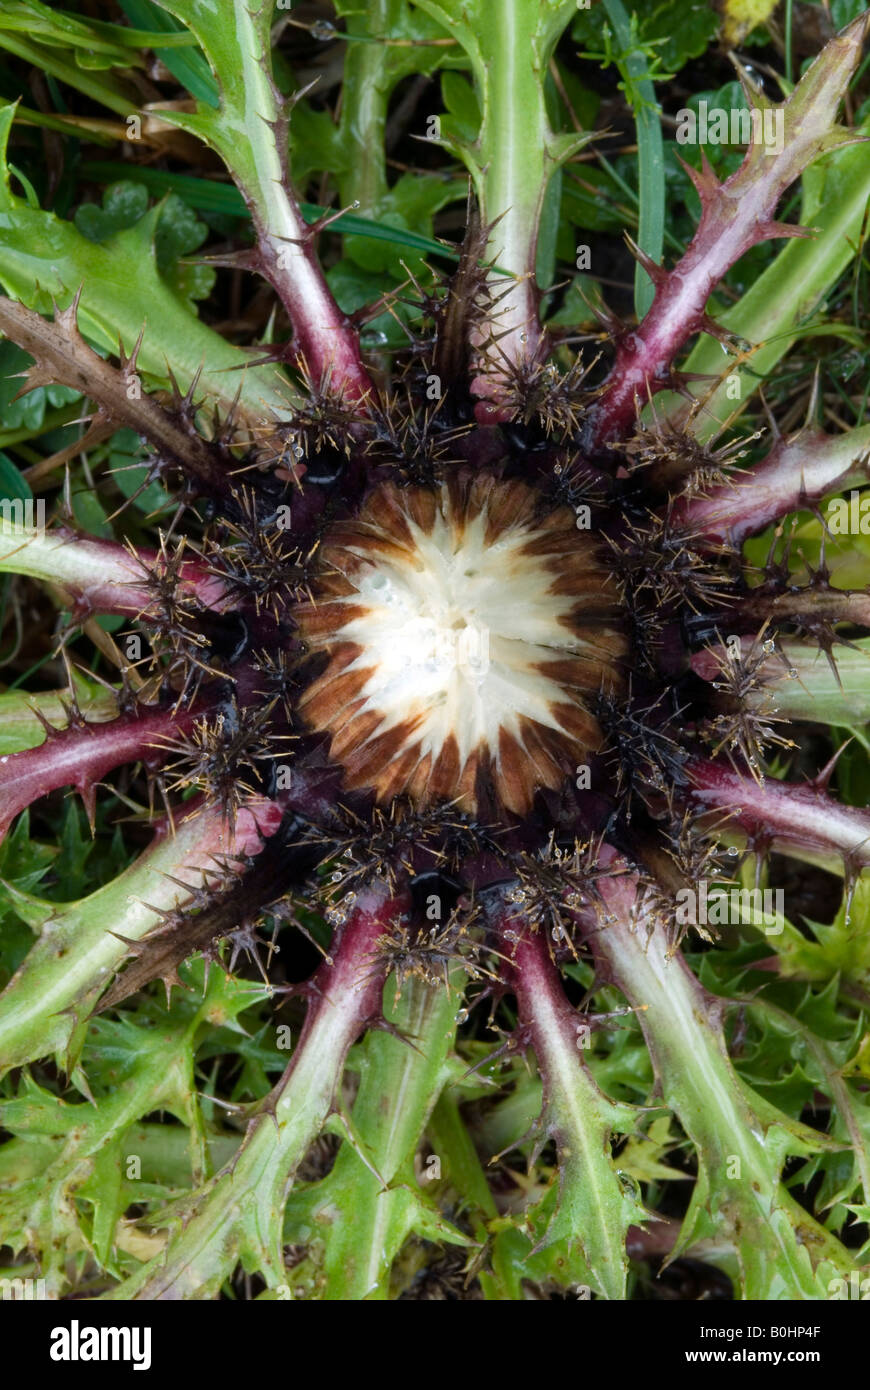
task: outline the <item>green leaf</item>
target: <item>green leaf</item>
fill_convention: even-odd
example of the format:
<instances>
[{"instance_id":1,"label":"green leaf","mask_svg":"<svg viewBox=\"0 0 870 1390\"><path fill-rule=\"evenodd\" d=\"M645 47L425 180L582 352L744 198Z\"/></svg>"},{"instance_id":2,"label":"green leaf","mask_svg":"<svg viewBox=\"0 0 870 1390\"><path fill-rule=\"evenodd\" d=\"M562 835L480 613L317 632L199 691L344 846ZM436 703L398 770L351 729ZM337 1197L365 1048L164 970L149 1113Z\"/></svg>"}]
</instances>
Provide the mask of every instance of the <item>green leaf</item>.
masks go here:
<instances>
[{"instance_id":1,"label":"green leaf","mask_svg":"<svg viewBox=\"0 0 870 1390\"><path fill-rule=\"evenodd\" d=\"M332 134L336 162L319 166L336 169L342 206L356 202L366 215L374 220L391 208L387 169L387 118L390 102L399 84L413 75L429 77L445 62L462 63L465 59L451 45L444 46L445 30L409 0L369 0L364 7L351 0L336 7L346 19L347 46L343 74L341 114ZM294 171L300 152L304 158L304 111L298 141L293 130ZM418 224L417 231L429 229Z\"/></svg>"},{"instance_id":2,"label":"green leaf","mask_svg":"<svg viewBox=\"0 0 870 1390\"><path fill-rule=\"evenodd\" d=\"M25 32L11 32L0 24L0 46L22 61L31 65L51 78L66 83L99 104L124 117L135 113L137 108L136 89L113 72L101 72L86 68L77 61L58 56L54 47L34 41L29 37L29 26L25 26ZM122 66L130 65L129 54L122 58ZM76 57L85 50L77 48L73 51ZM64 50L68 46L66 41L62 41Z\"/></svg>"},{"instance_id":3,"label":"green leaf","mask_svg":"<svg viewBox=\"0 0 870 1390\"><path fill-rule=\"evenodd\" d=\"M120 336L127 352L131 352L144 325L144 337L138 360L139 370L165 385L167 361L184 390L201 368L200 387L204 395L228 410L240 387L244 413L261 425L267 411L284 418L292 410L293 392L285 377L276 368L248 367L249 357L202 323L160 275L153 241L160 210L154 207L133 226L117 231L108 242L97 244L86 239L74 225L46 212L32 209L12 194L4 161L5 146L14 113L14 105L0 106L0 211L6 228L0 250L0 280L9 294L45 314L52 313L52 296L65 308L81 286L79 321L83 332L95 346L116 353Z\"/></svg>"},{"instance_id":4,"label":"green leaf","mask_svg":"<svg viewBox=\"0 0 870 1390\"><path fill-rule=\"evenodd\" d=\"M197 250L208 237L208 228L176 194L170 193L162 203L155 230L154 245L158 269L169 282L180 297L192 301L206 298L213 288L216 274L212 267L197 264L185 265L178 264L181 258Z\"/></svg>"},{"instance_id":5,"label":"green leaf","mask_svg":"<svg viewBox=\"0 0 870 1390\"><path fill-rule=\"evenodd\" d=\"M104 192L102 208L95 204L82 204L77 210L74 217L75 226L88 240L99 243L105 241L120 230L134 226L146 213L148 206L147 190L140 184L129 180L110 184Z\"/></svg>"},{"instance_id":6,"label":"green leaf","mask_svg":"<svg viewBox=\"0 0 870 1390\"><path fill-rule=\"evenodd\" d=\"M203 212L211 212L249 218L250 214L239 191L232 185L137 166L130 176L157 193L176 191L186 204ZM449 244L405 228L397 228L352 214L344 214L330 224L330 232L384 242L457 261L459 253ZM419 181L423 191L413 191L414 199L420 198L435 210L458 195L458 183L443 180L440 176L403 175L399 182L403 189ZM83 171L95 179L111 178L127 171L123 163L112 161L92 161L83 166ZM320 205L301 203L300 209L306 221L312 223L331 210ZM443 190L443 197L437 198L433 191L437 183ZM403 202L408 202L404 191L398 195Z\"/></svg>"},{"instance_id":7,"label":"green leaf","mask_svg":"<svg viewBox=\"0 0 870 1390\"><path fill-rule=\"evenodd\" d=\"M109 465L114 482L125 497L131 498L136 495L136 506L147 515L170 505L170 495L158 481L149 482L140 493L149 473L149 467L141 462L142 448L139 436L131 430L116 431L112 438L109 455Z\"/></svg>"},{"instance_id":8,"label":"green leaf","mask_svg":"<svg viewBox=\"0 0 870 1390\"><path fill-rule=\"evenodd\" d=\"M180 51L174 47L155 45L156 54L167 68L190 93L194 97L207 105L217 108L219 102L218 89L207 62L201 53ZM147 0L119 0L120 7L130 20L141 27L164 33L173 38L183 31L182 27L164 8Z\"/></svg>"},{"instance_id":9,"label":"green leaf","mask_svg":"<svg viewBox=\"0 0 870 1390\"><path fill-rule=\"evenodd\" d=\"M830 10L833 27L836 33L867 10L866 0L831 0Z\"/></svg>"},{"instance_id":10,"label":"green leaf","mask_svg":"<svg viewBox=\"0 0 870 1390\"><path fill-rule=\"evenodd\" d=\"M291 1241L316 1231L317 1251L294 1274L294 1280L313 1280L322 1299L383 1300L390 1295L390 1272L401 1249L413 1232L425 1239L464 1245L468 1239L442 1216L427 1184L415 1177L413 1160L429 1113L449 1075L448 1054L461 995L462 971L454 969L449 988L412 978L405 981L401 998L396 1002L394 981L387 981L385 1015L398 1031L414 1039L414 1048L387 1033L369 1033L353 1058L360 1073L360 1084L349 1125L342 1127L346 1136L329 1176L289 1197L284 1238ZM440 1177L431 1182L437 1191Z\"/></svg>"},{"instance_id":11,"label":"green leaf","mask_svg":"<svg viewBox=\"0 0 870 1390\"><path fill-rule=\"evenodd\" d=\"M19 376L33 364L33 359L15 344L5 340L0 343L0 421L4 430L24 429L36 435L41 430L48 405L59 406L81 399L80 393L65 387L56 386L38 387L28 391L17 400L14 399L24 384ZM28 497L32 495L14 465L7 459L0 477L0 484L6 489L2 495ZM27 488L25 492L20 491L21 487Z\"/></svg>"},{"instance_id":12,"label":"green leaf","mask_svg":"<svg viewBox=\"0 0 870 1390\"><path fill-rule=\"evenodd\" d=\"M661 174L663 154L660 114L652 81L646 76L647 58L643 44L639 41L621 0L602 0L623 55L616 60L626 84L626 90L634 109L638 147L638 190L639 214L637 242L641 250L660 265L663 249L665 210L665 186ZM638 318L642 318L653 302L654 287L646 271L639 263L635 269L635 308Z\"/></svg>"},{"instance_id":13,"label":"green leaf","mask_svg":"<svg viewBox=\"0 0 870 1390\"><path fill-rule=\"evenodd\" d=\"M32 500L32 492L29 485L11 459L4 453L0 451L0 501L4 500L13 501L17 500L27 501ZM3 343L0 347L0 353L8 345ZM0 389L2 389L2 382L0 382Z\"/></svg>"},{"instance_id":14,"label":"green leaf","mask_svg":"<svg viewBox=\"0 0 870 1390\"><path fill-rule=\"evenodd\" d=\"M714 7L696 0L666 0L646 8L642 14L641 31L645 43L653 44L662 65L667 71L677 73L690 59L699 58L718 37L719 17Z\"/></svg>"},{"instance_id":15,"label":"green leaf","mask_svg":"<svg viewBox=\"0 0 870 1390\"><path fill-rule=\"evenodd\" d=\"M72 49L76 61L81 67L95 69L118 67L125 68L135 61L142 65L142 59L117 43L114 38L115 25L91 25L79 17L59 9L54 9L35 0L6 0L0 15L0 32L27 34L31 39L50 46Z\"/></svg>"},{"instance_id":16,"label":"green leaf","mask_svg":"<svg viewBox=\"0 0 870 1390\"><path fill-rule=\"evenodd\" d=\"M577 1241L566 1238L549 1242L542 1249L542 1238L552 1224L557 1198L557 1186L553 1185L545 1196L533 1205L520 1221L505 1216L489 1224L492 1238L489 1254L491 1271L483 1272L479 1277L486 1299L504 1301L522 1301L526 1296L524 1285L527 1281L570 1290L583 1299L590 1299L596 1280Z\"/></svg>"},{"instance_id":17,"label":"green leaf","mask_svg":"<svg viewBox=\"0 0 870 1390\"><path fill-rule=\"evenodd\" d=\"M41 937L27 957L19 973L0 996L0 1068L4 1072L33 1058L53 1055L69 1071L67 1052L77 1057L90 1008L128 952L116 933L136 941L159 921L155 909L172 908L189 897L175 879L197 882L201 868L211 853L219 853L227 842L218 813L203 812L177 828L175 837L157 841L128 868L103 887L77 901L63 905L35 900L15 907L19 913L42 914L45 924Z\"/></svg>"},{"instance_id":18,"label":"green leaf","mask_svg":"<svg viewBox=\"0 0 870 1390\"><path fill-rule=\"evenodd\" d=\"M35 709L56 728L67 727L69 694L51 692L35 694L17 690L0 694L0 756L39 746L45 741L45 731ZM96 722L115 717L117 713L117 702L112 692L76 672L74 676L74 687L79 707L89 721Z\"/></svg>"},{"instance_id":19,"label":"green leaf","mask_svg":"<svg viewBox=\"0 0 870 1390\"><path fill-rule=\"evenodd\" d=\"M91 1251L106 1269L118 1271L112 1248L117 1225L126 1206L137 1199L136 1183L123 1183L121 1162L127 1132L138 1119L158 1109L166 1110L188 1126L198 1126L188 1023L151 1030L100 1020L92 1044L104 1043L102 1068L110 1058L108 1091L96 1101L67 1102L25 1075L15 1098L0 1104L0 1123L13 1136L0 1150L0 1188L3 1192L0 1240L15 1252L28 1248L38 1257L51 1297L64 1292L69 1279L68 1261L81 1252Z\"/></svg>"},{"instance_id":20,"label":"green leaf","mask_svg":"<svg viewBox=\"0 0 870 1390\"><path fill-rule=\"evenodd\" d=\"M115 538L112 527L108 520L108 514L104 506L92 490L88 488L80 488L72 494L72 510L76 521L84 533L108 540Z\"/></svg>"},{"instance_id":21,"label":"green leaf","mask_svg":"<svg viewBox=\"0 0 870 1390\"><path fill-rule=\"evenodd\" d=\"M626 204L627 200L609 173L591 166L583 166L581 170L571 169L563 180L563 195L566 215L572 227L601 232L621 232L626 222ZM636 216L633 206L628 214L632 219Z\"/></svg>"},{"instance_id":22,"label":"green leaf","mask_svg":"<svg viewBox=\"0 0 870 1390\"><path fill-rule=\"evenodd\" d=\"M202 265L179 266L179 259L200 247L208 235L208 228L176 193L169 193L161 203L154 233L154 246L157 268L181 298L191 301L206 298L215 284L215 271L210 267ZM92 204L81 204L75 215L74 222L79 231L91 241L98 243L107 241L121 230L135 226L144 216L148 209L148 193L144 183L129 180L112 184L105 190L102 208Z\"/></svg>"},{"instance_id":23,"label":"green leaf","mask_svg":"<svg viewBox=\"0 0 870 1390\"><path fill-rule=\"evenodd\" d=\"M449 116L441 118L442 130L451 138L458 138L468 142L476 140L481 122L481 108L478 96L472 83L463 75L455 72L446 71L441 74L442 98Z\"/></svg>"},{"instance_id":24,"label":"green leaf","mask_svg":"<svg viewBox=\"0 0 870 1390\"><path fill-rule=\"evenodd\" d=\"M599 283L586 275L578 274L573 279L568 287L560 308L546 319L549 325L567 327L594 327L597 322L595 315L590 306L599 305L604 309Z\"/></svg>"},{"instance_id":25,"label":"green leaf","mask_svg":"<svg viewBox=\"0 0 870 1390\"><path fill-rule=\"evenodd\" d=\"M675 1254L699 1240L732 1237L737 1254L742 1297L752 1299L824 1298L830 1277L852 1270L851 1254L817 1224L785 1190L781 1171L788 1156L805 1156L839 1147L825 1136L793 1119L736 1080L716 1014L704 1005L700 987L680 955L668 956L660 927L645 944L622 920L601 934L601 951L613 968L612 977L634 1007L644 1006L640 1018L665 1103L672 1108L697 1152L697 1177ZM621 888L610 891L611 905L619 904Z\"/></svg>"}]
</instances>

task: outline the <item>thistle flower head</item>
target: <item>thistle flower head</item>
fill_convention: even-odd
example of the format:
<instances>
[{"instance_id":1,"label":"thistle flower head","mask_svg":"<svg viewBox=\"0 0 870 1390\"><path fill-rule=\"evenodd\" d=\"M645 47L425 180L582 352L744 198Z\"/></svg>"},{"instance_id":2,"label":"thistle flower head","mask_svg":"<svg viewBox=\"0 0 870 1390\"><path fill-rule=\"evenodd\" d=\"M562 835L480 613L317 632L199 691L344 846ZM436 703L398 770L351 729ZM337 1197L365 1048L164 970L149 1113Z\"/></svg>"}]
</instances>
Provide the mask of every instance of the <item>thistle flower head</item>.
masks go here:
<instances>
[{"instance_id":1,"label":"thistle flower head","mask_svg":"<svg viewBox=\"0 0 870 1390\"><path fill-rule=\"evenodd\" d=\"M381 802L404 793L420 804L446 799L475 810L490 792L507 811L527 812L537 786L558 787L566 772L600 744L600 730L589 704L604 680L614 682L625 643L615 621L615 592L594 544L576 529L574 515L566 507L544 512L534 489L523 482L455 473L438 489L382 487L371 494L357 517L337 525L324 542L321 575L313 584L313 601L295 610L302 634L312 650L327 653L328 665L302 696L302 710L311 727L331 733L331 757L343 765L349 787L372 787Z\"/></svg>"}]
</instances>

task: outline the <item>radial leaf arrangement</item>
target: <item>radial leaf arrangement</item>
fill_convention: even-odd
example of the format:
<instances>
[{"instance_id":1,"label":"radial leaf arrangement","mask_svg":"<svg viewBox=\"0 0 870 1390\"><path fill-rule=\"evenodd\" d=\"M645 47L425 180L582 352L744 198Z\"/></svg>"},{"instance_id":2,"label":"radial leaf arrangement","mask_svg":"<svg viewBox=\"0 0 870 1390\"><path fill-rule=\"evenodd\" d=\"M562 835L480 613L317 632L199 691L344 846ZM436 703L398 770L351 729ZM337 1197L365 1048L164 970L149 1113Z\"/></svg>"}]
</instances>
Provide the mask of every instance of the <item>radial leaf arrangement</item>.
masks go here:
<instances>
[{"instance_id":1,"label":"radial leaf arrangement","mask_svg":"<svg viewBox=\"0 0 870 1390\"><path fill-rule=\"evenodd\" d=\"M303 24L285 7L185 0L105 5L105 20L17 0L0 17L8 73L38 70L39 111L26 100L0 105L0 322L8 418L1 420L3 647L10 662L0 712L0 1273L44 1278L50 1295L131 1299L651 1298L695 1279L694 1297L829 1299L870 1261L870 961L865 723L870 719L870 553L861 541L870 429L848 375L833 406L807 362L818 342L861 353L863 222L870 168L861 128L865 14L806 56L794 81L728 88L754 136L715 170L702 145L668 155L694 221L662 225L651 204L638 220L572 66L579 50L617 67L643 150L638 197L661 198L665 175L649 180L650 94L662 76L648 5L599 4L582 17L574 0L340 0ZM606 306L595 270L560 283L571 198L612 190L638 264L640 317ZM68 160L45 198L25 171L39 141ZM318 42L340 58L341 95L307 85ZM39 400L61 435L35 451L20 412ZM393 154L397 120L420 151L418 171ZM829 896L825 921L806 906L813 874ZM106 190L101 204L67 190L98 141L77 177ZM834 533L831 498L854 520L850 540Z\"/></svg>"}]
</instances>

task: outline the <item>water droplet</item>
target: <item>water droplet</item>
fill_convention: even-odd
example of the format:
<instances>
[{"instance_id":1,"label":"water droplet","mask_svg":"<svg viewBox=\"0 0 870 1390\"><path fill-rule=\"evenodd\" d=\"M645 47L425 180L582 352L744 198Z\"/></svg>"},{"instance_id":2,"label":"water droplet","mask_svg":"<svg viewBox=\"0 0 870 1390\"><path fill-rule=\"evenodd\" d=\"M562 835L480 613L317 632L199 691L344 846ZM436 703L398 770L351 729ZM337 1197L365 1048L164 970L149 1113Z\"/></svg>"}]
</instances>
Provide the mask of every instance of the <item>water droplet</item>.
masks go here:
<instances>
[{"instance_id":1,"label":"water droplet","mask_svg":"<svg viewBox=\"0 0 870 1390\"><path fill-rule=\"evenodd\" d=\"M311 36L318 41L327 41L335 37L337 31L334 25L328 21L323 20L319 21L315 21L310 27Z\"/></svg>"},{"instance_id":2,"label":"water droplet","mask_svg":"<svg viewBox=\"0 0 870 1390\"><path fill-rule=\"evenodd\" d=\"M739 851L735 846L730 846L727 850L727 855L731 858L737 858Z\"/></svg>"},{"instance_id":3,"label":"water droplet","mask_svg":"<svg viewBox=\"0 0 870 1390\"><path fill-rule=\"evenodd\" d=\"M359 209L361 206L361 201L358 199L354 199L350 205L351 208L355 210Z\"/></svg>"},{"instance_id":4,"label":"water droplet","mask_svg":"<svg viewBox=\"0 0 870 1390\"><path fill-rule=\"evenodd\" d=\"M788 677L791 679L797 679L799 674L797 669L791 667L788 671Z\"/></svg>"},{"instance_id":5,"label":"water droplet","mask_svg":"<svg viewBox=\"0 0 870 1390\"><path fill-rule=\"evenodd\" d=\"M468 1020L469 1012L467 1008L461 1008L454 1017L457 1024L461 1024Z\"/></svg>"},{"instance_id":6,"label":"water droplet","mask_svg":"<svg viewBox=\"0 0 870 1390\"><path fill-rule=\"evenodd\" d=\"M769 655L775 653L775 643L772 639L768 639L763 642L762 647L763 652Z\"/></svg>"}]
</instances>

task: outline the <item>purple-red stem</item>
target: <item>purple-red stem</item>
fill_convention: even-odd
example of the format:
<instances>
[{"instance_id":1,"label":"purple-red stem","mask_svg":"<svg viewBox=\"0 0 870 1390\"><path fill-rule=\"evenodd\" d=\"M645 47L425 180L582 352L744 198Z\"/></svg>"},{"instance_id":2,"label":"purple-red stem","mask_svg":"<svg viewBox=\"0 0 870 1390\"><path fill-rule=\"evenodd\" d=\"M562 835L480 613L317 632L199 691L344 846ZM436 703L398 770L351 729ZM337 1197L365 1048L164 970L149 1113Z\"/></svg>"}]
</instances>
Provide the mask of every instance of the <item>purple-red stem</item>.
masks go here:
<instances>
[{"instance_id":1,"label":"purple-red stem","mask_svg":"<svg viewBox=\"0 0 870 1390\"><path fill-rule=\"evenodd\" d=\"M257 234L259 267L283 302L294 329L293 347L305 366L315 388L322 389L348 407L364 407L372 402L374 387L360 355L358 335L348 316L341 311L330 291L313 248L313 238L294 202L288 202L288 212L296 221L294 244L278 238L263 224L254 202L249 200Z\"/></svg>"},{"instance_id":2,"label":"purple-red stem","mask_svg":"<svg viewBox=\"0 0 870 1390\"><path fill-rule=\"evenodd\" d=\"M770 778L760 785L748 775L707 759L695 758L688 762L685 769L692 783L691 797L698 809L729 812L732 823L778 847L839 856L850 866L856 867L870 864L870 812L838 803L817 786L783 783Z\"/></svg>"},{"instance_id":3,"label":"purple-red stem","mask_svg":"<svg viewBox=\"0 0 870 1390\"><path fill-rule=\"evenodd\" d=\"M785 190L821 152L862 137L835 128L837 108L859 59L870 18L863 14L835 38L816 59L785 104L775 109L780 121L780 140L751 143L741 167L720 186L705 156L700 173L686 165L701 200L702 210L698 229L684 256L670 273L642 257L642 263L656 285L653 305L636 331L625 335L619 345L616 360L592 416L588 445L598 452L610 441L624 436L649 396L669 385L674 359L691 336L716 327L706 319L706 305L711 294L737 260L761 240L810 234L806 229L772 221L777 205Z\"/></svg>"},{"instance_id":4,"label":"purple-red stem","mask_svg":"<svg viewBox=\"0 0 870 1390\"><path fill-rule=\"evenodd\" d=\"M541 931L533 932L521 924L521 918L508 918L511 928L517 935L517 941L511 941L503 929L501 933L500 949L508 959L507 980L516 997L521 1030L528 1035L545 1076L548 1056L552 1051L555 1028L562 1035L566 1047L575 1050L581 1022L576 1011L566 998L558 970L550 956L546 937Z\"/></svg>"},{"instance_id":5,"label":"purple-red stem","mask_svg":"<svg viewBox=\"0 0 870 1390\"><path fill-rule=\"evenodd\" d=\"M382 1018L383 992L386 975L386 962L377 945L389 932L401 913L407 911L410 904L407 897L392 897L386 887L377 886L364 889L357 895L352 909L331 946L329 954L303 989L309 1002L294 1058L302 1054L302 1047L323 1013L333 1009L337 1001L344 1000L352 1005L343 1009L342 1026L348 1048L366 1026ZM276 1090L282 1091L294 1069L292 1060Z\"/></svg>"},{"instance_id":6,"label":"purple-red stem","mask_svg":"<svg viewBox=\"0 0 870 1390\"><path fill-rule=\"evenodd\" d=\"M21 554L21 572L60 587L76 606L76 616L86 616L96 613L146 617L156 600L156 590L148 581L149 574L159 575L166 558L153 549L130 550L112 541L85 536L63 524L44 534L24 532L20 541L14 536L4 560ZM212 573L201 560L193 559L180 564L174 597L180 602L188 601L216 611L225 611L231 603L223 580ZM29 558L27 552L31 546L36 547Z\"/></svg>"},{"instance_id":7,"label":"purple-red stem","mask_svg":"<svg viewBox=\"0 0 870 1390\"><path fill-rule=\"evenodd\" d=\"M161 741L186 734L209 707L203 706L195 710L153 710L123 714L110 722L67 729L50 735L43 745L0 758L0 839L5 835L14 817L36 800L61 787L72 786L81 795L91 820L93 816L96 784L109 772L120 765L141 761L149 768L158 766L166 757L166 750L159 746Z\"/></svg>"},{"instance_id":8,"label":"purple-red stem","mask_svg":"<svg viewBox=\"0 0 870 1390\"><path fill-rule=\"evenodd\" d=\"M677 500L672 515L675 526L684 528L694 536L717 542L728 541L738 546L748 537L763 530L790 512L820 501L825 495L867 480L867 452L870 448L870 428L853 431L834 438L821 431L804 430L788 440L779 440L766 458L745 477L738 473L726 484L714 487L705 496L684 496Z\"/></svg>"}]
</instances>

